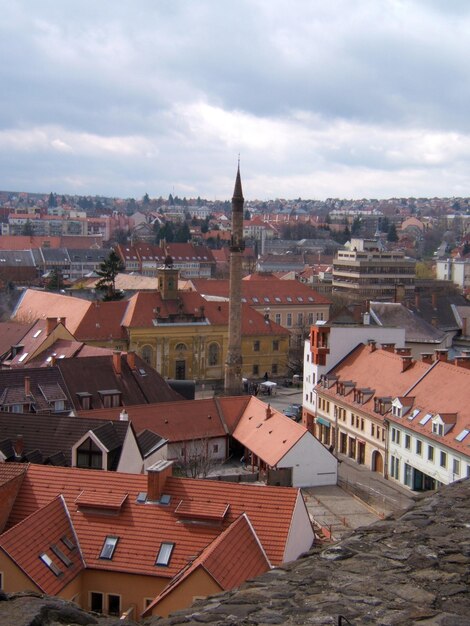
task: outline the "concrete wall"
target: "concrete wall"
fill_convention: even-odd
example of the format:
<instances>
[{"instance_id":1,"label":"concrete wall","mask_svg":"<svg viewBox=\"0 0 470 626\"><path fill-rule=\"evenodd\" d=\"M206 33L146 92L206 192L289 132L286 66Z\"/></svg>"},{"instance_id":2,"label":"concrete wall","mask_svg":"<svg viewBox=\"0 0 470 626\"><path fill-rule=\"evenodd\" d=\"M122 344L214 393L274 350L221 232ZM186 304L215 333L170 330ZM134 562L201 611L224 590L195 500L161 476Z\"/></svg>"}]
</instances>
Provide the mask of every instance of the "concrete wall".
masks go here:
<instances>
[{"instance_id":1,"label":"concrete wall","mask_svg":"<svg viewBox=\"0 0 470 626\"><path fill-rule=\"evenodd\" d=\"M301 492L299 491L286 544L284 555L283 562L288 562L296 559L304 552L310 549L314 541L314 534L307 509L304 501Z\"/></svg>"},{"instance_id":2,"label":"concrete wall","mask_svg":"<svg viewBox=\"0 0 470 626\"><path fill-rule=\"evenodd\" d=\"M294 447L289 451L278 465L279 468L292 467L292 478L294 487L306 487L328 485L337 485L337 460L310 432L306 431L304 435Z\"/></svg>"}]
</instances>

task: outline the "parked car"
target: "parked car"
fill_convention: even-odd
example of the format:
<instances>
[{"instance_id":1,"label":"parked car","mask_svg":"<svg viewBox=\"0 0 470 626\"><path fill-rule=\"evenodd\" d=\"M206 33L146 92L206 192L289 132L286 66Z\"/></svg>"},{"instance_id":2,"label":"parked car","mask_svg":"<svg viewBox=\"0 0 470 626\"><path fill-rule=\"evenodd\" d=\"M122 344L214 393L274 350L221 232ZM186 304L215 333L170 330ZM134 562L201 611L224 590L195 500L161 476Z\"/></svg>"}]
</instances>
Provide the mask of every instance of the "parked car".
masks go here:
<instances>
[{"instance_id":1,"label":"parked car","mask_svg":"<svg viewBox=\"0 0 470 626\"><path fill-rule=\"evenodd\" d=\"M284 415L296 421L300 421L301 417L301 413L302 407L300 404L290 404L284 411Z\"/></svg>"}]
</instances>

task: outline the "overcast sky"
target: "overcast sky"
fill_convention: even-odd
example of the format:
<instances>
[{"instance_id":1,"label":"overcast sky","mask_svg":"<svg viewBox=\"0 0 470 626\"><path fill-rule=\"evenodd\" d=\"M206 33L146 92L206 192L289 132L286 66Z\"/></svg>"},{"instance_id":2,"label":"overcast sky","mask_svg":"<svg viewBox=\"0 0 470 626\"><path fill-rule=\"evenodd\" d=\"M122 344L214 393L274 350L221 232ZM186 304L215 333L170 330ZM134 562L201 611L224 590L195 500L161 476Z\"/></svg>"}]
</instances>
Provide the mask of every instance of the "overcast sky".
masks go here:
<instances>
[{"instance_id":1,"label":"overcast sky","mask_svg":"<svg viewBox=\"0 0 470 626\"><path fill-rule=\"evenodd\" d=\"M398 196L470 196L470 2L466 0L72 0L0 0L0 189L130 197L179 195L224 199L231 198L239 153L245 198L374 198Z\"/></svg>"}]
</instances>

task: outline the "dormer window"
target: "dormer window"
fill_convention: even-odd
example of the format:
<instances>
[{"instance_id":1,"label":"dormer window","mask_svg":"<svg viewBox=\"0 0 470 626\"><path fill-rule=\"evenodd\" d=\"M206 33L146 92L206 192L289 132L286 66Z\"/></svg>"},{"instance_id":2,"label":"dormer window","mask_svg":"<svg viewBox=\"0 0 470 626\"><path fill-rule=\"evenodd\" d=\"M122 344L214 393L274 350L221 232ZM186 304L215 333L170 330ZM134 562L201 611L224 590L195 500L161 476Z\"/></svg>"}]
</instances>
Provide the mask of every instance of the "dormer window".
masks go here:
<instances>
[{"instance_id":1,"label":"dormer window","mask_svg":"<svg viewBox=\"0 0 470 626\"><path fill-rule=\"evenodd\" d=\"M433 434L440 436L443 436L444 434L444 426L443 424L436 421L432 423L432 430Z\"/></svg>"},{"instance_id":2,"label":"dormer window","mask_svg":"<svg viewBox=\"0 0 470 626\"><path fill-rule=\"evenodd\" d=\"M392 414L396 417L402 417L402 408L401 406L393 405L392 408Z\"/></svg>"},{"instance_id":3,"label":"dormer window","mask_svg":"<svg viewBox=\"0 0 470 626\"><path fill-rule=\"evenodd\" d=\"M92 409L92 394L91 394L87 392L77 392L76 394L78 398L80 404L80 408L83 410L88 410Z\"/></svg>"}]
</instances>

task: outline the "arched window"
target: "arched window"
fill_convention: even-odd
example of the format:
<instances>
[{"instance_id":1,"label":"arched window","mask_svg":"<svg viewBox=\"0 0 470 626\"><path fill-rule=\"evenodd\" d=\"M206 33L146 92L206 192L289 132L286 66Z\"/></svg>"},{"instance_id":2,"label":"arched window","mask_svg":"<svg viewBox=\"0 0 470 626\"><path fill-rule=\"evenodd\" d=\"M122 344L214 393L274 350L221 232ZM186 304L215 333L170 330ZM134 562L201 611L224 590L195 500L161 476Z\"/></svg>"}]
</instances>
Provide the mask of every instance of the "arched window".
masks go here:
<instances>
[{"instance_id":1,"label":"arched window","mask_svg":"<svg viewBox=\"0 0 470 626\"><path fill-rule=\"evenodd\" d=\"M175 348L176 351L181 352L186 350L187 348L185 344L183 343L178 343Z\"/></svg>"},{"instance_id":2,"label":"arched window","mask_svg":"<svg viewBox=\"0 0 470 626\"><path fill-rule=\"evenodd\" d=\"M209 366L213 366L218 365L219 361L219 345L216 343L212 343L209 345L208 358L208 362Z\"/></svg>"},{"instance_id":3,"label":"arched window","mask_svg":"<svg viewBox=\"0 0 470 626\"><path fill-rule=\"evenodd\" d=\"M145 345L142 349L141 354L142 358L146 363L150 365L152 364L153 356L153 350L151 346Z\"/></svg>"}]
</instances>

